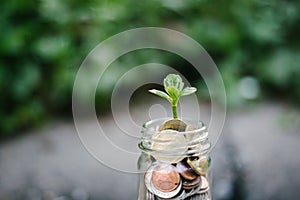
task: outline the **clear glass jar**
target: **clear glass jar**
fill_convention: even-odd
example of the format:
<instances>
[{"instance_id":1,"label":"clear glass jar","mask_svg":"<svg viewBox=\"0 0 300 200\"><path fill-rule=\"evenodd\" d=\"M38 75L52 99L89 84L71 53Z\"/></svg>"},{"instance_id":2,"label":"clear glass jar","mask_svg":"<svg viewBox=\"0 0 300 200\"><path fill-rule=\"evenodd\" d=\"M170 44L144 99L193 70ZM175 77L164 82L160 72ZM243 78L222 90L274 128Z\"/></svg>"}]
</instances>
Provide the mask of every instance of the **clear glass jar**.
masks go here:
<instances>
[{"instance_id":1,"label":"clear glass jar","mask_svg":"<svg viewBox=\"0 0 300 200\"><path fill-rule=\"evenodd\" d=\"M206 126L202 122L190 120L178 120L158 119L147 122L143 125L141 141L139 145L141 152L138 162L138 169L140 173L139 178L139 189L138 200L176 199L189 200L211 200L210 187L209 168L211 160L208 154L211 146L208 140L208 134Z\"/></svg>"}]
</instances>

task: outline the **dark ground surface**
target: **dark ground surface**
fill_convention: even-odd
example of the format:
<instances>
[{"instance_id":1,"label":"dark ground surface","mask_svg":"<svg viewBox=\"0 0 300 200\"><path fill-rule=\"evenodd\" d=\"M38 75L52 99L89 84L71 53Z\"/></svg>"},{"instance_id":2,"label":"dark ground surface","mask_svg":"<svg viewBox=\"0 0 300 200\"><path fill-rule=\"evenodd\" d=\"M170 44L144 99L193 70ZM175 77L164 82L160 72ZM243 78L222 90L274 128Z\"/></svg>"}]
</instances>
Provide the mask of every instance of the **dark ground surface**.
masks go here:
<instances>
[{"instance_id":1,"label":"dark ground surface","mask_svg":"<svg viewBox=\"0 0 300 200\"><path fill-rule=\"evenodd\" d=\"M264 199L281 200L298 200L300 196L300 155L300 112L291 107L276 103L264 103L258 105L228 112L224 129L219 141L212 152L213 200L235 199L259 200ZM41 130L33 131L19 138L1 144L0 149L0 200L14 200L18 199L31 200L84 200L91 199L108 200L112 199L133 200L137 198L137 176L133 174L120 172L105 166L92 157L85 149L81 143L74 126L73 122L60 122L51 124ZM94 139L100 152L111 152L107 159L118 159L119 167L130 167L135 165L138 154L129 158L125 157L119 157L107 149L105 142ZM118 138L118 134L110 117L105 117L102 121L108 131L112 133L111 139ZM138 152L135 141L122 140L119 146ZM92 127L87 120L83 125L87 128L87 132L92 131ZM204 106L202 112L206 113L208 109ZM185 112L193 112L191 107ZM207 119L205 113L203 119ZM119 113L121 119L123 114Z\"/></svg>"}]
</instances>

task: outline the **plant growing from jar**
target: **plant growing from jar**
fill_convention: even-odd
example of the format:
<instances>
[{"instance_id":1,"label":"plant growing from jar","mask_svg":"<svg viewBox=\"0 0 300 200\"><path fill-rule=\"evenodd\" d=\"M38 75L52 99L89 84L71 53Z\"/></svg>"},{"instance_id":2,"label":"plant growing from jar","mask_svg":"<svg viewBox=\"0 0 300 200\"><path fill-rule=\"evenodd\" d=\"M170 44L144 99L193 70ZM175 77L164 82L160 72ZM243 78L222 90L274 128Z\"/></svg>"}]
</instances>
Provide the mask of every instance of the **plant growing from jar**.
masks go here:
<instances>
[{"instance_id":1,"label":"plant growing from jar","mask_svg":"<svg viewBox=\"0 0 300 200\"><path fill-rule=\"evenodd\" d=\"M169 74L164 80L164 88L167 93L164 92L159 90L153 89L149 90L149 92L150 92L167 100L168 100L171 105L172 108L173 118L176 119L178 118L178 114L177 107L180 97L183 96L189 95L194 93L198 90L194 87L185 87L184 89L184 84L180 76L175 74Z\"/></svg>"},{"instance_id":2,"label":"plant growing from jar","mask_svg":"<svg viewBox=\"0 0 300 200\"><path fill-rule=\"evenodd\" d=\"M139 193L138 200L171 199L198 200L211 199L209 187L208 170L210 163L210 158L208 154L210 148L210 144L208 140L208 133L205 125L201 122L193 120L188 120L178 119L178 114L177 107L180 97L192 94L198 90L194 87L184 87L184 84L180 76L175 74L170 74L163 80L165 92L154 89L148 91L167 100L171 105L173 115L173 119L158 119L147 122L143 126L141 142L139 144L139 148L143 151L138 162L138 167L141 172L145 172L140 175Z\"/></svg>"}]
</instances>

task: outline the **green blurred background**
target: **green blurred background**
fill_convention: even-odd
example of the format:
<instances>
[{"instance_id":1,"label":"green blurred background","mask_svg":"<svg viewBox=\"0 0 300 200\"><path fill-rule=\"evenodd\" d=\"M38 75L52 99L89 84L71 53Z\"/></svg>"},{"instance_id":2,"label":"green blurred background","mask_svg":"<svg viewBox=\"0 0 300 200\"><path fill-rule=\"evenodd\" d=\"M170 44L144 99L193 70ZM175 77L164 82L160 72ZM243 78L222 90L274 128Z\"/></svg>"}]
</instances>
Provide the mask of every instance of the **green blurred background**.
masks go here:
<instances>
[{"instance_id":1,"label":"green blurred background","mask_svg":"<svg viewBox=\"0 0 300 200\"><path fill-rule=\"evenodd\" d=\"M229 106L233 108L249 101L253 102L268 99L283 101L297 105L300 99L300 56L299 52L300 46L300 1L282 0L233 0L229 1L219 0L146 0L142 1L124 0L105 1L101 0L12 0L1 2L0 23L0 92L0 139L7 138L22 133L29 128L40 126L50 119L60 117L71 118L71 95L75 74L84 58L98 43L115 34L132 28L148 26L166 27L180 31L190 36L199 42L209 53L217 65L221 73L225 84ZM176 68L184 63L177 57L167 53L161 54L156 51L149 50L139 52L120 61L123 66L131 67L151 61L167 64ZM98 93L96 97L103 102L97 105L97 110L106 110L109 106L109 95L115 83L111 82L104 92ZM201 81L190 77L200 90L204 85ZM241 88L251 93L238 92Z\"/></svg>"},{"instance_id":2,"label":"green blurred background","mask_svg":"<svg viewBox=\"0 0 300 200\"><path fill-rule=\"evenodd\" d=\"M290 0L141 0L5 0L0 3L0 189L0 200L50 200L135 199L137 182L132 175L118 172L101 165L86 152L77 135L72 118L72 90L76 73L87 54L102 41L120 32L139 27L164 27L179 31L193 38L206 49L220 70L226 89L228 110L225 127L220 141L213 152L213 170L215 174L213 190L215 200L300 199L299 155L300 114L299 110L300 92L300 1ZM205 83L189 63L178 56L167 52L148 49L142 49L120 57L107 72L102 88L96 95L96 106L97 114L105 112L108 116L104 122L111 129L112 121L109 114L111 93L119 76L135 66L151 62L160 63L173 67L181 73L197 88L200 102L208 106L210 99ZM101 150L105 141L97 141ZM138 88L138 92L146 89L150 85ZM88 120L84 125L89 127ZM129 161L124 158L124 164Z\"/></svg>"}]
</instances>

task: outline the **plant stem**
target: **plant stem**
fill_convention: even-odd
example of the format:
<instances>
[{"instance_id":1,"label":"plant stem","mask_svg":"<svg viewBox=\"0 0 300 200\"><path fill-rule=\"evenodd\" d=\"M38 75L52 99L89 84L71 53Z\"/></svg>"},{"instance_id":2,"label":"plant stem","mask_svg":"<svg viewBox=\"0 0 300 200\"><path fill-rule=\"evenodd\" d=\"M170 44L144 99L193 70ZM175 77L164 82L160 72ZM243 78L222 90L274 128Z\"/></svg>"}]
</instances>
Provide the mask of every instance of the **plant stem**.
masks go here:
<instances>
[{"instance_id":1,"label":"plant stem","mask_svg":"<svg viewBox=\"0 0 300 200\"><path fill-rule=\"evenodd\" d=\"M172 105L173 118L176 119L178 118L177 107L176 105Z\"/></svg>"}]
</instances>

